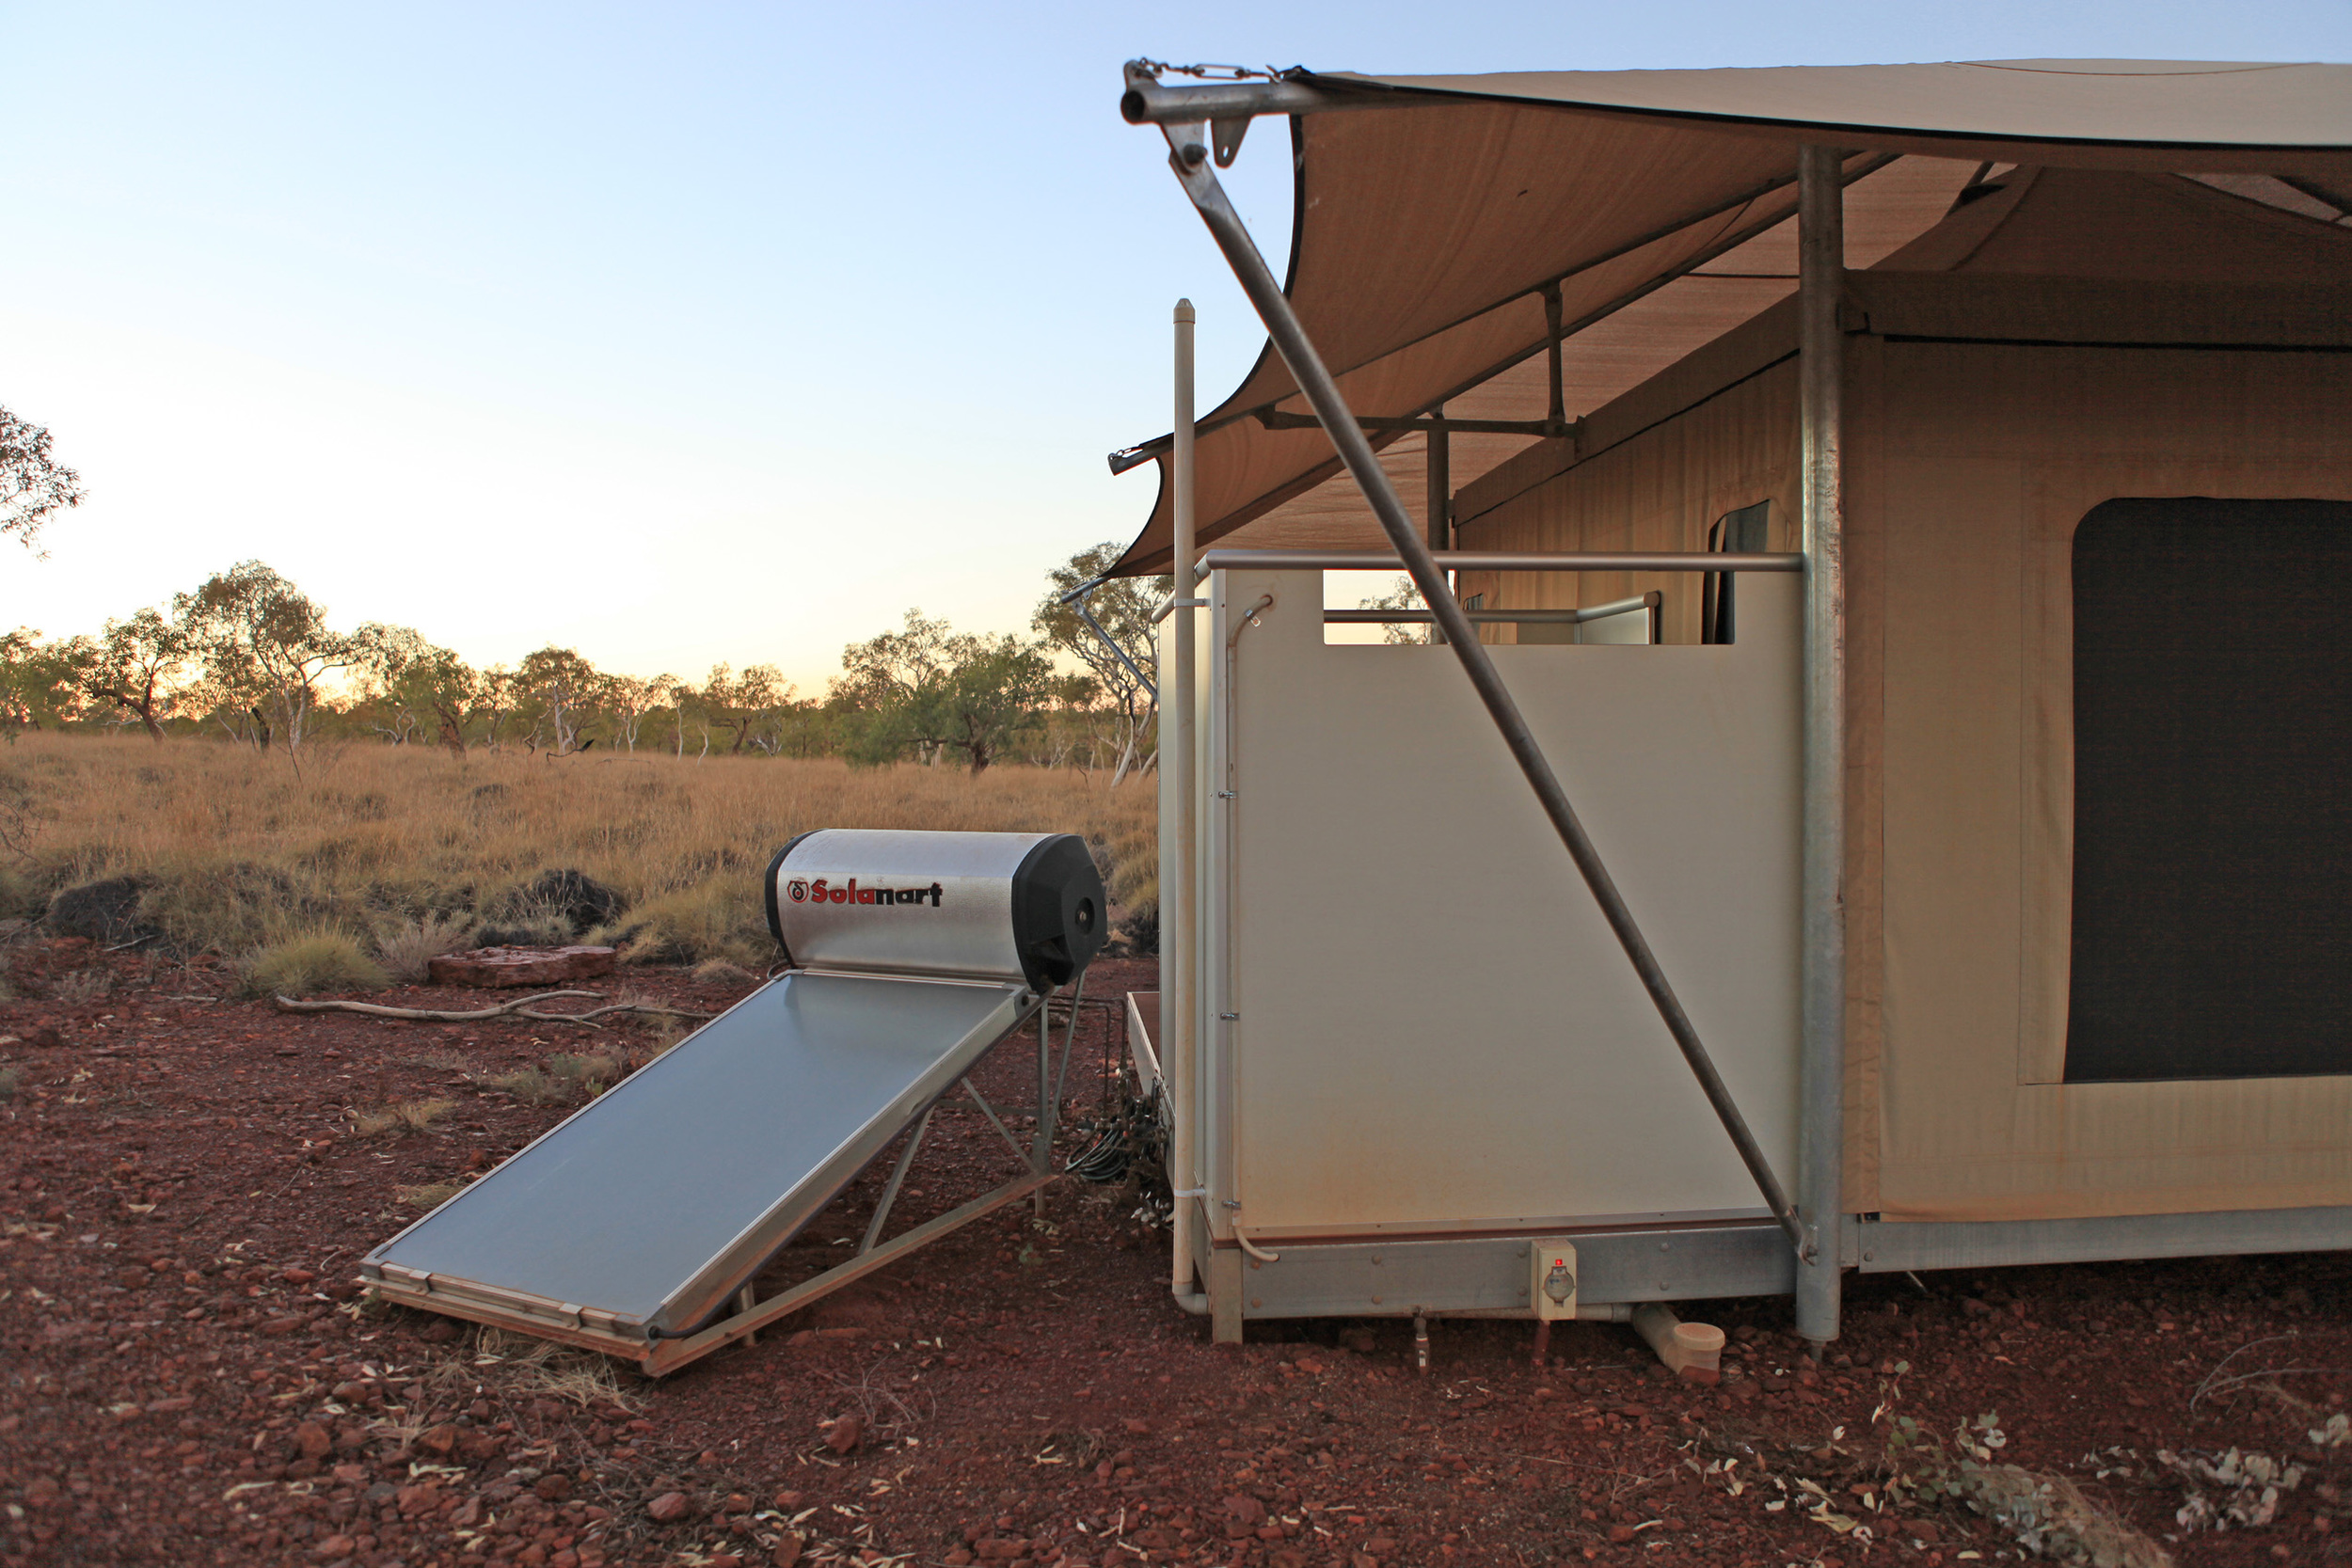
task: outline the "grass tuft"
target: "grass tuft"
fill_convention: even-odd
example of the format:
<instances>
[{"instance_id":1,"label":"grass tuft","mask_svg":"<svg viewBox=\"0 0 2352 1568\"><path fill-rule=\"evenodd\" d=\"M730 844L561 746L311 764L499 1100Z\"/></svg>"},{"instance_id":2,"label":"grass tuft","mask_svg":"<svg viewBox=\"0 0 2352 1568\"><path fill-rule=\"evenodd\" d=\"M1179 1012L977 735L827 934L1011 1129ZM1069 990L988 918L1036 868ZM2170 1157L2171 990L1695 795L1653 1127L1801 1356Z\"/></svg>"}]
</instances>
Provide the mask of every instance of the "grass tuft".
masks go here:
<instances>
[{"instance_id":1,"label":"grass tuft","mask_svg":"<svg viewBox=\"0 0 2352 1568\"><path fill-rule=\"evenodd\" d=\"M301 997L324 991L373 990L384 988L389 981L383 968L366 955L355 940L340 931L319 931L287 940L256 952L246 967L243 985L247 995Z\"/></svg>"},{"instance_id":2,"label":"grass tuft","mask_svg":"<svg viewBox=\"0 0 2352 1568\"><path fill-rule=\"evenodd\" d=\"M512 897L494 910L478 932L475 941L483 946L559 947L576 941L570 919L559 909L530 897Z\"/></svg>"},{"instance_id":3,"label":"grass tuft","mask_svg":"<svg viewBox=\"0 0 2352 1568\"><path fill-rule=\"evenodd\" d=\"M721 963L748 972L765 968L776 954L775 941L768 928L763 900L755 877L722 876L646 900L603 935L621 943L622 962Z\"/></svg>"},{"instance_id":4,"label":"grass tuft","mask_svg":"<svg viewBox=\"0 0 2352 1568\"><path fill-rule=\"evenodd\" d=\"M532 1066L491 1076L484 1081L487 1087L529 1103L542 1104L555 1102L568 1098L571 1086L559 1081L538 1067Z\"/></svg>"},{"instance_id":5,"label":"grass tuft","mask_svg":"<svg viewBox=\"0 0 2352 1568\"><path fill-rule=\"evenodd\" d=\"M403 1204L428 1211L437 1208L462 1190L462 1184L454 1182L437 1182L416 1185L395 1185L395 1197Z\"/></svg>"},{"instance_id":6,"label":"grass tuft","mask_svg":"<svg viewBox=\"0 0 2352 1568\"><path fill-rule=\"evenodd\" d=\"M41 879L16 865L0 863L0 919L38 919L43 912L53 889L44 884Z\"/></svg>"},{"instance_id":7,"label":"grass tuft","mask_svg":"<svg viewBox=\"0 0 2352 1568\"><path fill-rule=\"evenodd\" d=\"M623 1069L617 1057L602 1053L557 1053L549 1058L547 1070L555 1080L579 1088L593 1097L616 1081Z\"/></svg>"},{"instance_id":8,"label":"grass tuft","mask_svg":"<svg viewBox=\"0 0 2352 1568\"><path fill-rule=\"evenodd\" d=\"M473 945L468 934L472 923L463 915L428 911L415 919L400 922L378 937L377 948L385 969L394 977L405 983L419 983L427 977L430 958L464 949Z\"/></svg>"},{"instance_id":9,"label":"grass tuft","mask_svg":"<svg viewBox=\"0 0 2352 1568\"><path fill-rule=\"evenodd\" d=\"M111 993L115 988L115 976L102 965L72 971L56 985L54 995L57 1001L71 1005L80 1005L97 1001Z\"/></svg>"},{"instance_id":10,"label":"grass tuft","mask_svg":"<svg viewBox=\"0 0 2352 1568\"><path fill-rule=\"evenodd\" d=\"M260 949L318 930L336 928L352 912L350 901L323 891L312 878L274 866L186 854L176 849L162 864L149 867L151 881L142 897L142 918L158 927L168 948L184 954L207 951L247 958Z\"/></svg>"},{"instance_id":11,"label":"grass tuft","mask_svg":"<svg viewBox=\"0 0 2352 1568\"><path fill-rule=\"evenodd\" d=\"M389 1132L399 1135L423 1131L454 1107L448 1100L425 1100L395 1102L377 1109L353 1111L350 1117L356 1136L369 1137Z\"/></svg>"},{"instance_id":12,"label":"grass tuft","mask_svg":"<svg viewBox=\"0 0 2352 1568\"><path fill-rule=\"evenodd\" d=\"M477 1381L484 1368L503 1374L500 1380L511 1394L560 1399L583 1408L607 1404L634 1413L644 1409L644 1401L619 1382L611 1360L603 1355L571 1350L549 1341L485 1327L480 1333L470 1360L458 1386Z\"/></svg>"}]
</instances>

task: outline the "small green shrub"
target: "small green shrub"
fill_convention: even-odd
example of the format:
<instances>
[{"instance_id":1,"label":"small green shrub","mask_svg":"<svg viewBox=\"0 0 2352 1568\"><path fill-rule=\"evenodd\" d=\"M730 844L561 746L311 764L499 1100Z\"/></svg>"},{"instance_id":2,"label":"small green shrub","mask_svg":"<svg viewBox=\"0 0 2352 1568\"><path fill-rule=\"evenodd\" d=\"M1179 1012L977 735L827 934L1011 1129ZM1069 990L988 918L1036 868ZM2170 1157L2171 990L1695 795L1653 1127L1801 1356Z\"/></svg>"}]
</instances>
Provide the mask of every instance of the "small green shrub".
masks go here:
<instances>
[{"instance_id":1,"label":"small green shrub","mask_svg":"<svg viewBox=\"0 0 2352 1568\"><path fill-rule=\"evenodd\" d=\"M326 930L294 938L259 950L245 967L244 988L247 995L301 997L323 991L373 990L389 984L386 971L364 953L358 942L343 933Z\"/></svg>"},{"instance_id":2,"label":"small green shrub","mask_svg":"<svg viewBox=\"0 0 2352 1568\"><path fill-rule=\"evenodd\" d=\"M44 879L17 865L0 863L0 919L38 919L44 911L51 890Z\"/></svg>"},{"instance_id":3,"label":"small green shrub","mask_svg":"<svg viewBox=\"0 0 2352 1568\"><path fill-rule=\"evenodd\" d=\"M13 1067L0 1068L0 1102L14 1098L20 1086L22 1076L20 1069Z\"/></svg>"},{"instance_id":4,"label":"small green shrub","mask_svg":"<svg viewBox=\"0 0 2352 1568\"><path fill-rule=\"evenodd\" d=\"M142 917L160 929L167 948L180 953L215 952L230 956L255 955L271 945L297 940L338 921L337 901L310 884L275 867L245 863L223 863L190 861L157 870L144 896Z\"/></svg>"}]
</instances>

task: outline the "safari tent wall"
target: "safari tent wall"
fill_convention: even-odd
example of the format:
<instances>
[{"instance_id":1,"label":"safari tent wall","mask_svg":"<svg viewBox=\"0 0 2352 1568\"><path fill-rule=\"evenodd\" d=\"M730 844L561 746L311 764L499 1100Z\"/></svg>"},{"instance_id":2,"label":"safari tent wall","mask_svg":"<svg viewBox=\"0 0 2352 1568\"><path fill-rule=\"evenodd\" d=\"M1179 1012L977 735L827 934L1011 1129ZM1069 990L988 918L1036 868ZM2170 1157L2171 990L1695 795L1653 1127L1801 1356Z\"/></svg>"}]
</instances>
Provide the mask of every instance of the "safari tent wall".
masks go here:
<instances>
[{"instance_id":1,"label":"safari tent wall","mask_svg":"<svg viewBox=\"0 0 2352 1568\"><path fill-rule=\"evenodd\" d=\"M1217 598L1246 574L1402 562L1547 815L1784 1233L1713 1237L1672 1220L1645 1247L1775 1244L1807 1339L1836 1337L1840 1264L1867 1270L2347 1245L2343 981L2351 965L2352 825L2335 784L2352 755L2352 676L2329 594L2352 566L2352 509L2338 451L2352 275L2352 66L2087 60L1397 79L1289 71L1172 87L1151 61L1126 68L1121 114L1163 131L1173 171L1269 329L1269 347L1236 393L1187 430L1112 453L1114 472L1152 462L1180 480ZM1691 596L1718 520L1742 572L1803 568L1799 1148L1792 1200L1718 1078L1563 785L1568 768L1615 768L1682 792L1691 768L1637 725L1565 738L1556 763L1514 705L1492 641L1565 641L1492 626L1525 603L1588 608L1651 585L1668 595L1667 641L1724 641ZM1252 116L1294 116L1294 253L1278 281L1216 180ZM1533 442L1465 452L1454 494L1409 513L1375 446L1453 434ZM1535 577L1546 551L1645 548L1679 580ZM1710 1265L1667 1279L1634 1269L1594 1304L1749 1291L1750 1273ZM1177 1299L1239 1333L1239 1254L1220 1230L1204 1296L1178 1270ZM1177 549L1168 488L1117 571L1157 571ZM1703 807L1754 784L1720 752L1705 759ZM1461 1240L1429 1264L1458 1284L1486 1243ZM1320 1243L1289 1243L1252 1270L1306 1268ZM1729 651L1667 648L1628 657L1702 667ZM2235 675L2266 711L2229 713ZM1403 736L1415 718L1393 708L1370 720ZM1362 506L1327 488L1343 463ZM2155 764L2198 786L2166 796ZM1490 809L1448 794L1429 813Z\"/></svg>"},{"instance_id":2,"label":"safari tent wall","mask_svg":"<svg viewBox=\"0 0 2352 1568\"><path fill-rule=\"evenodd\" d=\"M2351 500L2352 237L2172 181L2075 175L2039 228L2001 247L1994 206L1881 271L1850 275L1845 305L1850 685L1846 1211L1895 1221L2038 1220L2352 1205L2352 1076L2333 1072L2132 1082L2066 1082L2074 835L2074 542L2083 517L2118 497ZM1761 499L1772 502L1771 548L1791 548L1797 474L1795 322L1785 308L1736 330L1589 418L1581 448L1554 440L1522 454L1456 497L1465 549L1703 549L1713 519ZM1663 588L1667 641L1699 640L1693 579L1515 575L1462 580L1495 608L1565 607ZM2122 213L2140 230L2089 246L2090 219ZM2073 267L2092 277L2003 276L2011 264ZM1976 256L1971 272L1902 272L1903 261L1947 265ZM2251 629L2217 621L2206 628L2218 645ZM2257 1006L2243 1018L2250 1045L2265 1025Z\"/></svg>"}]
</instances>

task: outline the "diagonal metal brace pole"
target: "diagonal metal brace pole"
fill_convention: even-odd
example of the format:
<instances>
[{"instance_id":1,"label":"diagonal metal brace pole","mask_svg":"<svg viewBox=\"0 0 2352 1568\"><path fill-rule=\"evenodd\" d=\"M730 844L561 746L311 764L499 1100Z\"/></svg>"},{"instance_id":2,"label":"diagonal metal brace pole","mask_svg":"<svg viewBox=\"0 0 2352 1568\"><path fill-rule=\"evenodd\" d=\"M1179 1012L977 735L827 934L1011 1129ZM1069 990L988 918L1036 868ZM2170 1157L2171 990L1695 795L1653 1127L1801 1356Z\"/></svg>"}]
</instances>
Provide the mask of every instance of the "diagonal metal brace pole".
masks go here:
<instances>
[{"instance_id":1,"label":"diagonal metal brace pole","mask_svg":"<svg viewBox=\"0 0 2352 1568\"><path fill-rule=\"evenodd\" d=\"M1216 178L1209 154L1209 125L1203 122L1163 124L1174 171L1263 323L1277 350L1359 485L1526 778L1770 1209L1803 1259L1814 1258L1818 1242L1780 1183L1509 691L1406 513L1340 390ZM1176 563L1180 590L1190 562Z\"/></svg>"},{"instance_id":2,"label":"diagonal metal brace pole","mask_svg":"<svg viewBox=\"0 0 2352 1568\"><path fill-rule=\"evenodd\" d=\"M1155 704L1158 699L1156 686L1129 655L1099 623L1088 606L1087 599L1097 589L1110 578L1099 576L1062 596L1059 602L1072 606L1078 616L1104 646L1144 689Z\"/></svg>"},{"instance_id":3,"label":"diagonal metal brace pole","mask_svg":"<svg viewBox=\"0 0 2352 1568\"><path fill-rule=\"evenodd\" d=\"M856 1255L861 1257L872 1251L882 1233L910 1167L924 1140L936 1109L935 1105L924 1113L895 1165L881 1195Z\"/></svg>"},{"instance_id":4,"label":"diagonal metal brace pole","mask_svg":"<svg viewBox=\"0 0 2352 1568\"><path fill-rule=\"evenodd\" d=\"M1022 1146L967 1075L961 1082L961 1085L1008 1145L1025 1164L1030 1163L1030 1152Z\"/></svg>"}]
</instances>

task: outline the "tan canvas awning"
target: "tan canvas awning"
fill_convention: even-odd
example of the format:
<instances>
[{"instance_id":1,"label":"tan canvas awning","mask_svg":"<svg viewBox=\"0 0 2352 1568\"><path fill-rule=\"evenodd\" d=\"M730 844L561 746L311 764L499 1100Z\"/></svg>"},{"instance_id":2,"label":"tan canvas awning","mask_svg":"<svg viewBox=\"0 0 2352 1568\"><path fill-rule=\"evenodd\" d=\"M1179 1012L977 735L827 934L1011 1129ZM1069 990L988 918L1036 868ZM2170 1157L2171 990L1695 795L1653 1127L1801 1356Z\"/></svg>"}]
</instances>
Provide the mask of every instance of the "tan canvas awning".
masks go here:
<instances>
[{"instance_id":1,"label":"tan canvas awning","mask_svg":"<svg viewBox=\"0 0 2352 1568\"><path fill-rule=\"evenodd\" d=\"M1558 288L1565 338L1561 412L1573 420L1793 292L1795 150L1806 142L1848 145L1848 265L1868 267L1928 231L1985 166L2003 162L2265 180L2324 207L2352 190L2352 66L2032 61L1928 65L1378 78L1295 73L1295 80L1381 106L1295 118L1299 157L1289 298L1359 415L1541 420L1549 410L1546 289ZM1266 352L1239 388L1201 420L1198 451L1200 542L1376 548L1383 538L1317 429L1269 429L1255 416L1306 412L1284 366ZM1464 434L1451 437L1451 474L1457 488L1529 444L1534 436ZM1166 568L1169 521L1163 443L1147 443L1164 477L1152 517L1120 563L1128 573ZM1407 499L1422 496L1422 436L1388 435L1384 457Z\"/></svg>"}]
</instances>

